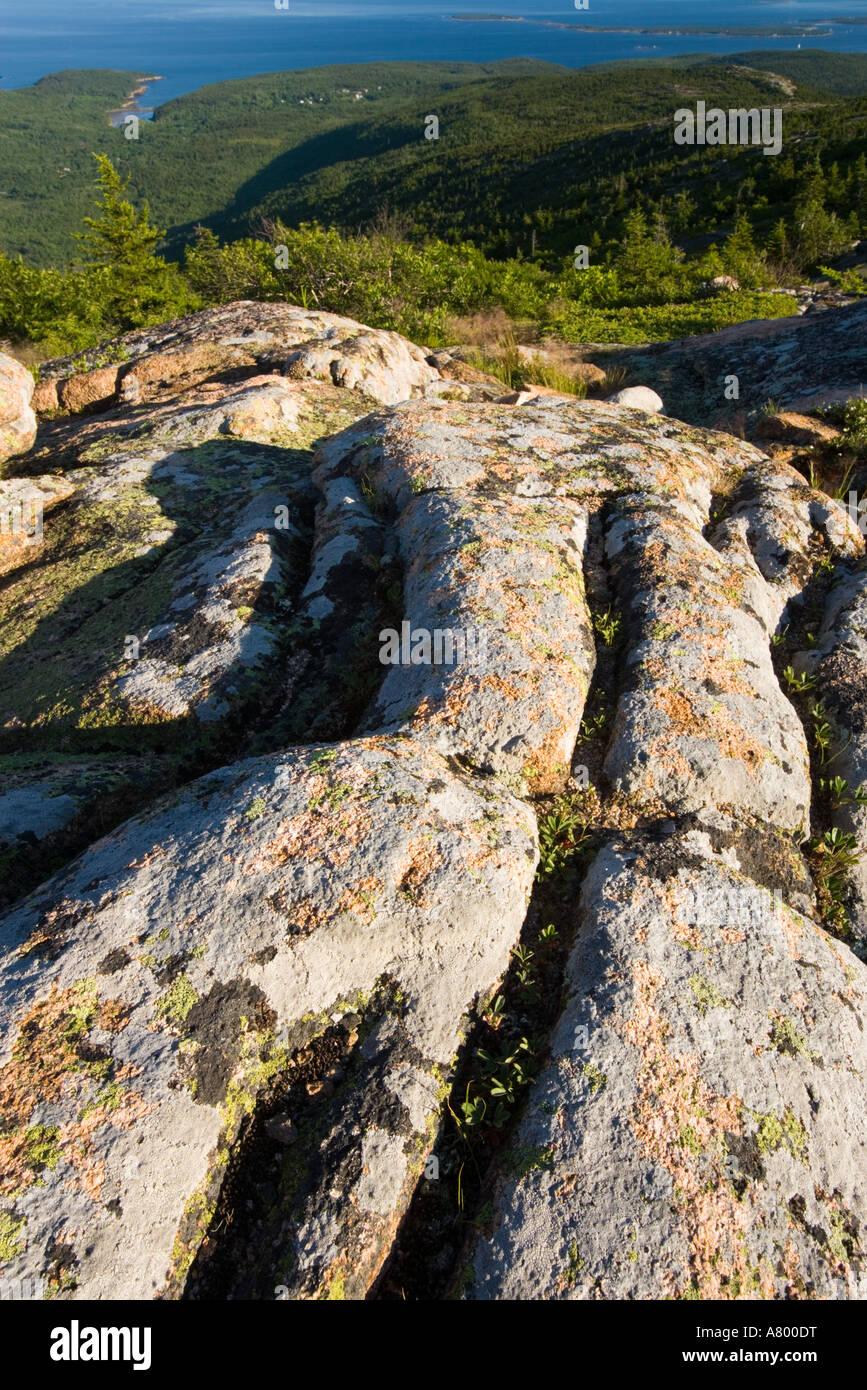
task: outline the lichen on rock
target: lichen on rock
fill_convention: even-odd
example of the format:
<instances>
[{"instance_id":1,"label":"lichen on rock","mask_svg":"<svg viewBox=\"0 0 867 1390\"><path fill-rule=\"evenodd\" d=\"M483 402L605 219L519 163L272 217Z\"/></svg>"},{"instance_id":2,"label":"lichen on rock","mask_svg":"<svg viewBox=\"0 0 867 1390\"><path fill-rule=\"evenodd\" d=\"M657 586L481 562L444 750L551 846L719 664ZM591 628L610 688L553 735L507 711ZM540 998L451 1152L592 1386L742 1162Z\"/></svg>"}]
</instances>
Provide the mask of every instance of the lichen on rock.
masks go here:
<instances>
[{"instance_id":1,"label":"lichen on rock","mask_svg":"<svg viewBox=\"0 0 867 1390\"><path fill-rule=\"evenodd\" d=\"M1 510L29 498L42 509L41 535L0 539L0 1268L4 1277L44 1279L53 1298L377 1298L417 1235L438 1177L458 1235L415 1280L469 1299L853 1299L863 1293L865 1006L864 540L846 510L781 459L694 421L707 416L690 382L674 390L671 350L641 350L642 380L693 422L619 403L502 390L452 358L339 316L283 304L232 303L44 367L32 418L30 373L0 358ZM483 1130L487 1166L468 1207L454 1148ZM473 1097L477 1061L508 1103ZM862 312L855 305L822 329L835 341ZM477 1040L502 1028L494 1063ZM809 343L789 342L805 377ZM738 349L753 363L759 347L747 333ZM520 1055L520 1086L500 1075Z\"/></svg>"}]
</instances>

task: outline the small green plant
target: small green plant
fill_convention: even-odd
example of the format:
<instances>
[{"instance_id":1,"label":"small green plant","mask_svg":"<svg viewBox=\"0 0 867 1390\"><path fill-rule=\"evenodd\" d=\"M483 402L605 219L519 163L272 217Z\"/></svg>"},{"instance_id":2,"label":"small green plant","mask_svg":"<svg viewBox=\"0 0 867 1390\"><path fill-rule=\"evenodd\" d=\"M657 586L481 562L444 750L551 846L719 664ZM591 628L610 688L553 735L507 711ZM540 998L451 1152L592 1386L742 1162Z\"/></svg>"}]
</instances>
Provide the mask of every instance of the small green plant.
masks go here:
<instances>
[{"instance_id":1,"label":"small green plant","mask_svg":"<svg viewBox=\"0 0 867 1390\"><path fill-rule=\"evenodd\" d=\"M534 952L526 947L519 945L513 949L511 954L515 964L514 974L516 982L522 989L530 993L535 994L536 977L532 965L534 957Z\"/></svg>"},{"instance_id":2,"label":"small green plant","mask_svg":"<svg viewBox=\"0 0 867 1390\"><path fill-rule=\"evenodd\" d=\"M593 619L594 630L598 633L606 647L613 646L620 634L622 626L622 616L612 612L610 605L604 613L596 614Z\"/></svg>"},{"instance_id":3,"label":"small green plant","mask_svg":"<svg viewBox=\"0 0 867 1390\"><path fill-rule=\"evenodd\" d=\"M338 757L338 750L333 748L325 748L317 751L310 760L311 769L321 773L326 767Z\"/></svg>"},{"instance_id":4,"label":"small green plant","mask_svg":"<svg viewBox=\"0 0 867 1390\"><path fill-rule=\"evenodd\" d=\"M824 554L815 567L814 575L819 576L833 571L835 563L835 553L833 549Z\"/></svg>"},{"instance_id":5,"label":"small green plant","mask_svg":"<svg viewBox=\"0 0 867 1390\"><path fill-rule=\"evenodd\" d=\"M622 389L629 383L629 370L624 366L609 366L605 372L605 378L601 390L602 396L608 396Z\"/></svg>"},{"instance_id":6,"label":"small green plant","mask_svg":"<svg viewBox=\"0 0 867 1390\"><path fill-rule=\"evenodd\" d=\"M836 402L818 411L822 418L839 430L840 434L833 447L836 453L851 451L859 452L867 447L867 397L860 395L843 402Z\"/></svg>"},{"instance_id":7,"label":"small green plant","mask_svg":"<svg viewBox=\"0 0 867 1390\"><path fill-rule=\"evenodd\" d=\"M495 1031L501 1026L505 1016L505 1000L503 994L498 994L487 1006L482 1015L485 1022Z\"/></svg>"},{"instance_id":8,"label":"small green plant","mask_svg":"<svg viewBox=\"0 0 867 1390\"><path fill-rule=\"evenodd\" d=\"M847 935L849 930L848 917L845 906L848 873L860 860L860 851L855 835L835 827L811 840L808 845L820 911L826 925L840 934Z\"/></svg>"},{"instance_id":9,"label":"small green plant","mask_svg":"<svg viewBox=\"0 0 867 1390\"><path fill-rule=\"evenodd\" d=\"M810 714L813 721L813 742L818 754L821 766L831 762L843 752L851 740L851 736L834 755L829 756L829 750L839 737L839 732L832 721L826 708L821 701L813 701L810 706Z\"/></svg>"},{"instance_id":10,"label":"small green plant","mask_svg":"<svg viewBox=\"0 0 867 1390\"><path fill-rule=\"evenodd\" d=\"M602 697L594 702L595 707L592 711L586 706L578 736L578 742L587 742L601 736L609 725L613 713L612 706Z\"/></svg>"},{"instance_id":11,"label":"small green plant","mask_svg":"<svg viewBox=\"0 0 867 1390\"><path fill-rule=\"evenodd\" d=\"M822 764L826 762L828 751L833 741L833 730L832 726L825 716L827 712L823 704L815 701L810 705L810 713L813 720L813 741Z\"/></svg>"},{"instance_id":12,"label":"small green plant","mask_svg":"<svg viewBox=\"0 0 867 1390\"><path fill-rule=\"evenodd\" d=\"M525 1035L515 1042L506 1044L496 1054L480 1048L476 1054L484 1084L488 1085L490 1098L496 1102L490 1121L498 1127L505 1123L521 1092L535 1078L535 1071L532 1065L535 1049Z\"/></svg>"},{"instance_id":13,"label":"small green plant","mask_svg":"<svg viewBox=\"0 0 867 1390\"><path fill-rule=\"evenodd\" d=\"M857 803L858 804L867 805L867 789L863 785L852 790L844 777L836 776L828 779L820 779L820 788L834 807Z\"/></svg>"},{"instance_id":14,"label":"small green plant","mask_svg":"<svg viewBox=\"0 0 867 1390\"><path fill-rule=\"evenodd\" d=\"M848 496L859 461L857 458L853 458L846 466L842 477L835 487L833 495L836 500L841 501L848 501ZM834 441L838 446L840 441ZM845 443L842 447L846 447Z\"/></svg>"},{"instance_id":15,"label":"small green plant","mask_svg":"<svg viewBox=\"0 0 867 1390\"><path fill-rule=\"evenodd\" d=\"M829 267L820 265L818 268L820 273L845 294L859 297L867 295L867 280L861 275L857 269L852 269L840 271Z\"/></svg>"},{"instance_id":16,"label":"small green plant","mask_svg":"<svg viewBox=\"0 0 867 1390\"><path fill-rule=\"evenodd\" d=\"M360 491L370 510L375 515L382 515L386 508L385 499L380 491L371 480L368 474L364 472L360 479Z\"/></svg>"},{"instance_id":17,"label":"small green plant","mask_svg":"<svg viewBox=\"0 0 867 1390\"><path fill-rule=\"evenodd\" d=\"M586 791L560 797L550 812L539 820L540 865L538 872L541 877L546 878L564 869L575 854L590 849L590 828L593 803L589 800Z\"/></svg>"},{"instance_id":18,"label":"small green plant","mask_svg":"<svg viewBox=\"0 0 867 1390\"><path fill-rule=\"evenodd\" d=\"M783 677L789 689L796 693L802 693L811 689L816 685L818 677L814 674L796 673L790 664L783 671Z\"/></svg>"},{"instance_id":19,"label":"small green plant","mask_svg":"<svg viewBox=\"0 0 867 1390\"><path fill-rule=\"evenodd\" d=\"M535 356L528 362L520 352L513 332L500 337L493 351L478 350L469 357L470 364L515 390L528 385L542 386L554 391L582 398L587 394L586 382L578 375L556 362L548 361L542 356Z\"/></svg>"},{"instance_id":20,"label":"small green plant","mask_svg":"<svg viewBox=\"0 0 867 1390\"><path fill-rule=\"evenodd\" d=\"M478 1127L483 1123L487 1112L487 1104L481 1096L470 1100L470 1088L472 1083L468 1082L465 1101L461 1103L462 1123L470 1128Z\"/></svg>"}]
</instances>

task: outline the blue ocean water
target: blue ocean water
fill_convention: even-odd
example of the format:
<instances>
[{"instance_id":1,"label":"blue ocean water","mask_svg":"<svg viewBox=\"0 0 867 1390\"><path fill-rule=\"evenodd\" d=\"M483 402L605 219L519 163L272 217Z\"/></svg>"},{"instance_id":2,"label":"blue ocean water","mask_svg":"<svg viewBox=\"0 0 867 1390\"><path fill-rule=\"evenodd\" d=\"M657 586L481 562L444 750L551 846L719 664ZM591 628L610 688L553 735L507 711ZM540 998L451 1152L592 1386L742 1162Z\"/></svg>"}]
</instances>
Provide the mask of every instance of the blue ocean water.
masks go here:
<instances>
[{"instance_id":1,"label":"blue ocean water","mask_svg":"<svg viewBox=\"0 0 867 1390\"><path fill-rule=\"evenodd\" d=\"M751 48L816 48L867 52L867 24L835 24L831 38L793 39L679 35L593 34L512 23L457 23L453 13L483 12L582 24L639 26L705 24L774 25L821 22L839 14L867 19L867 0L731 0L721 11L697 5L694 0L589 0L589 9L577 11L571 0L443 0L291 0L287 10L278 10L273 0L24 0L0 0L0 88L28 85L44 75L65 68L111 67L157 73L165 79L151 88L146 101L157 103L212 82L264 72L333 63L397 60L489 61L512 57L534 57L575 67L614 60L700 52L728 53Z\"/></svg>"}]
</instances>

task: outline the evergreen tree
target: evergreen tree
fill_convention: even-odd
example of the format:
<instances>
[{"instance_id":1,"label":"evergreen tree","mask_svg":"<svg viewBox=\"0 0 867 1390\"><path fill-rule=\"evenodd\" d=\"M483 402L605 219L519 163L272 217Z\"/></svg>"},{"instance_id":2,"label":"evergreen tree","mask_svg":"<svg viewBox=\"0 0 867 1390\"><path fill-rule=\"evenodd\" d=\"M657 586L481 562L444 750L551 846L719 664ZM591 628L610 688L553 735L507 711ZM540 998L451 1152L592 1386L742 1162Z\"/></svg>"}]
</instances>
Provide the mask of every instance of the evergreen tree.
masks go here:
<instances>
[{"instance_id":1,"label":"evergreen tree","mask_svg":"<svg viewBox=\"0 0 867 1390\"><path fill-rule=\"evenodd\" d=\"M736 219L733 231L727 240L723 249L723 262L726 272L735 277L745 286L754 287L761 284L766 275L766 268L762 257L755 246L751 224L748 216L741 211Z\"/></svg>"},{"instance_id":2,"label":"evergreen tree","mask_svg":"<svg viewBox=\"0 0 867 1390\"><path fill-rule=\"evenodd\" d=\"M95 155L99 170L97 216L83 219L88 231L75 236L86 255L85 265L93 272L94 287L107 322L123 330L154 322L160 313L181 313L188 305L183 282L176 269L154 254L165 233L151 224L147 202L139 212L124 197L130 178L122 179L107 156Z\"/></svg>"},{"instance_id":3,"label":"evergreen tree","mask_svg":"<svg viewBox=\"0 0 867 1390\"><path fill-rule=\"evenodd\" d=\"M797 270L787 232L785 220L781 218L775 225L768 239L766 246L766 258L778 280L784 281L794 276Z\"/></svg>"},{"instance_id":4,"label":"evergreen tree","mask_svg":"<svg viewBox=\"0 0 867 1390\"><path fill-rule=\"evenodd\" d=\"M861 152L852 168L850 173L848 193L848 202L858 220L858 235L867 234L867 157Z\"/></svg>"},{"instance_id":5,"label":"evergreen tree","mask_svg":"<svg viewBox=\"0 0 867 1390\"><path fill-rule=\"evenodd\" d=\"M696 203L685 190L681 190L675 199L672 219L675 230L682 232L688 230L696 220Z\"/></svg>"},{"instance_id":6,"label":"evergreen tree","mask_svg":"<svg viewBox=\"0 0 867 1390\"><path fill-rule=\"evenodd\" d=\"M626 302L663 302L677 297L683 289L682 252L670 243L662 218L656 217L652 228L648 227L647 218L639 208L628 214L625 220L623 237L614 259L620 284L626 292Z\"/></svg>"},{"instance_id":7,"label":"evergreen tree","mask_svg":"<svg viewBox=\"0 0 867 1390\"><path fill-rule=\"evenodd\" d=\"M846 226L834 213L827 210L822 199L813 192L799 200L794 210L793 223L793 240L795 253L801 265L809 268L815 266L821 259L838 255L845 246L849 233Z\"/></svg>"}]
</instances>

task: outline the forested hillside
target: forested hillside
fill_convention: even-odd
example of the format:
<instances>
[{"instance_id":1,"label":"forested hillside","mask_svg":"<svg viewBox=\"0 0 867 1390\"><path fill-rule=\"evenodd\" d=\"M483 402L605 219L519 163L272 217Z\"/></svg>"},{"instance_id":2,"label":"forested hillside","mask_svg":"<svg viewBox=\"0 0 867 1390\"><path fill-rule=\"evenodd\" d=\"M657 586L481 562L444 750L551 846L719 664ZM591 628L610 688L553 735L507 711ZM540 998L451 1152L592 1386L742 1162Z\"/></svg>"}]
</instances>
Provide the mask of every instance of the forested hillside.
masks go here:
<instances>
[{"instance_id":1,"label":"forested hillside","mask_svg":"<svg viewBox=\"0 0 867 1390\"><path fill-rule=\"evenodd\" d=\"M70 71L46 77L30 88L0 92L0 235L4 252L23 255L33 265L61 265L73 259L74 247L70 239L92 204L93 152L108 154L130 180L133 197L148 200L161 225L172 227L213 217L235 203L238 193L289 150L297 151L296 177L327 164L340 147L339 130L350 131L375 116L409 108L426 115L432 101L465 83L486 83L496 75L560 71L547 64L517 60L498 64L396 63L324 67L213 84L159 107L152 122L142 122L139 141L126 140L122 129L110 127L108 111L121 106L139 80L137 72ZM259 198L278 186L272 180L260 185ZM149 91L153 100L160 100L157 83ZM415 118L420 139L424 119Z\"/></svg>"},{"instance_id":2,"label":"forested hillside","mask_svg":"<svg viewBox=\"0 0 867 1390\"><path fill-rule=\"evenodd\" d=\"M817 52L751 55L710 64L702 54L687 62L578 70L521 60L498 64L392 63L311 69L220 83L163 105L131 140L108 119L136 84L136 73L66 73L0 96L0 338L33 347L36 357L85 348L120 331L230 298L283 299L344 313L436 345L454 337L456 317L493 312L526 334L599 342L656 340L707 331L748 318L795 313L794 301L776 292L814 274L867 230L867 59ZM769 159L756 147L682 146L673 142L673 112L702 100L708 106L782 109L783 152ZM80 234L95 197L96 155L100 161L102 238ZM708 296L706 283L723 273L739 283L726 296ZM437 138L425 138L427 120L437 116ZM587 265L572 258L585 246Z\"/></svg>"},{"instance_id":3,"label":"forested hillside","mask_svg":"<svg viewBox=\"0 0 867 1390\"><path fill-rule=\"evenodd\" d=\"M834 89L867 92L867 56L815 53L743 54L753 71L731 63L633 66L572 71L530 61L495 64L382 64L312 69L217 84L165 104L132 141L108 124L107 113L133 88L135 73L60 73L29 88L0 94L0 232L3 250L36 265L65 265L75 256L71 237L92 203L92 152L106 153L129 180L133 199L147 199L158 224L167 228L169 253L178 257L198 222L232 238L245 233L264 215L294 225L311 219L357 231L387 203L417 236L473 241L489 255L562 256L577 240L598 243L615 234L627 208L661 199L674 234L712 237L729 223L746 179L749 207L768 230L796 199L804 167L820 152L825 166L850 166L865 147L867 97L841 97ZM756 149L686 150L671 143L672 112L700 98L713 106L781 105L785 111L784 156L766 160ZM837 212L851 210L853 190L834 181L829 191ZM440 118L440 139L424 140L424 117L433 112ZM759 67L795 80L781 85Z\"/></svg>"}]
</instances>

